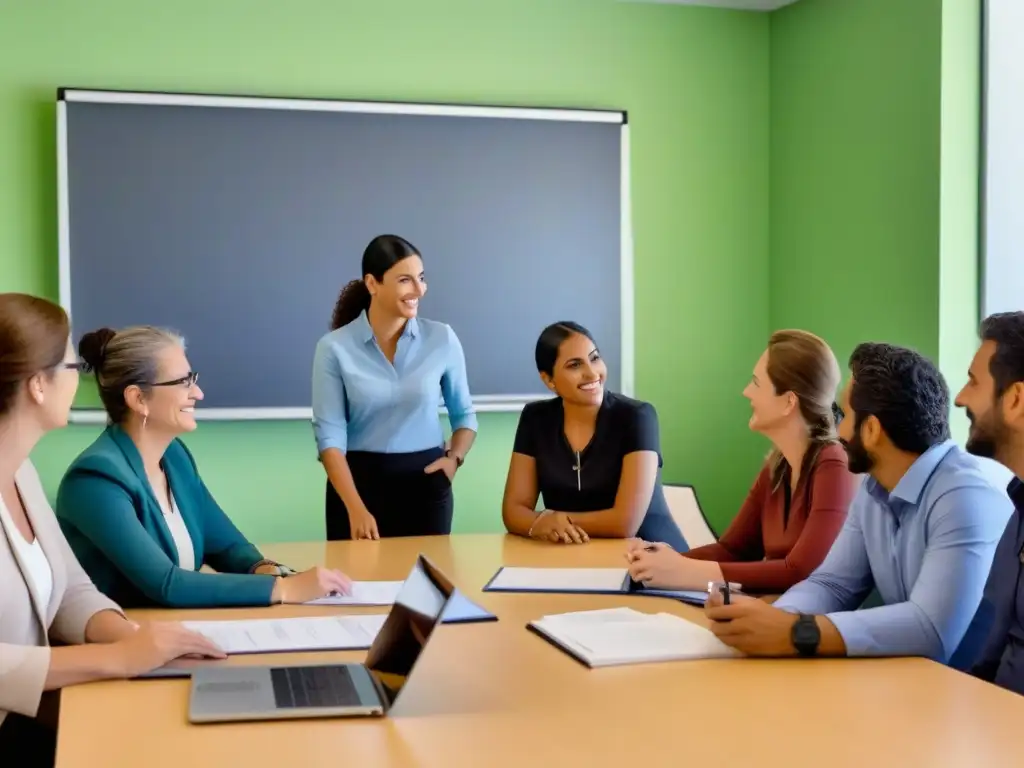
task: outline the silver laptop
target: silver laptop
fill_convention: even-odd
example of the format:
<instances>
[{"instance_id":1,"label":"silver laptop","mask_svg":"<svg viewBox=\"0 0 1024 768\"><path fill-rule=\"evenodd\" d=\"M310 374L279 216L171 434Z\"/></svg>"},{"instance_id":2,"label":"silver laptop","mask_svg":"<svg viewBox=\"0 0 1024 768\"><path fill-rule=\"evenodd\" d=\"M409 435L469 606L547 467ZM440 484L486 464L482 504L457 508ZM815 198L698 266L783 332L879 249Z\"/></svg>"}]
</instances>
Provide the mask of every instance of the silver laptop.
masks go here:
<instances>
[{"instance_id":1,"label":"silver laptop","mask_svg":"<svg viewBox=\"0 0 1024 768\"><path fill-rule=\"evenodd\" d=\"M439 623L454 589L450 581L421 554L404 583L390 612L370 648L365 662L284 666L233 666L195 669L191 677L189 720L194 723L309 718L383 716L393 707L432 633Z\"/></svg>"}]
</instances>

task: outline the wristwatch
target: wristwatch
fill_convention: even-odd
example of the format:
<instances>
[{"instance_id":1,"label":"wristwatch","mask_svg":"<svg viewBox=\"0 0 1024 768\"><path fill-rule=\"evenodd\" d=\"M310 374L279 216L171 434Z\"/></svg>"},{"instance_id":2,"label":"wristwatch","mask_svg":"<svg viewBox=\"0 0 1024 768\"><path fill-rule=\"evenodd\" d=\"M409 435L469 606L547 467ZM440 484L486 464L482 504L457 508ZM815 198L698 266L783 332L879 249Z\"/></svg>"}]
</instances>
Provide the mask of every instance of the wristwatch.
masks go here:
<instances>
[{"instance_id":1,"label":"wristwatch","mask_svg":"<svg viewBox=\"0 0 1024 768\"><path fill-rule=\"evenodd\" d=\"M801 657L810 657L816 655L821 639L821 634L814 615L800 614L792 626L791 631L791 642Z\"/></svg>"},{"instance_id":2,"label":"wristwatch","mask_svg":"<svg viewBox=\"0 0 1024 768\"><path fill-rule=\"evenodd\" d=\"M464 462L464 458L456 454L455 455L450 448L445 450L445 456L448 458L454 458L456 462L457 468L461 468Z\"/></svg>"}]
</instances>

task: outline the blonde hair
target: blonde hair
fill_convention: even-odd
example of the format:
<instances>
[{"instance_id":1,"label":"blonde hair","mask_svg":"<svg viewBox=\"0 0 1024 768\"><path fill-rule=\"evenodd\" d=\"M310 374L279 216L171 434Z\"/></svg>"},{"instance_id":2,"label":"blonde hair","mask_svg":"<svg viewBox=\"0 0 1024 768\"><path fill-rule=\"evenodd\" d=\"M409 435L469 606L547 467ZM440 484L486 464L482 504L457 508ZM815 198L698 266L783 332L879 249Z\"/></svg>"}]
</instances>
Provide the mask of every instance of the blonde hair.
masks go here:
<instances>
[{"instance_id":1,"label":"blonde hair","mask_svg":"<svg viewBox=\"0 0 1024 768\"><path fill-rule=\"evenodd\" d=\"M130 386L137 386L144 392L148 392L157 381L158 371L158 355L169 346L185 346L183 338L172 331L152 326L132 326L119 331L108 328L102 328L85 334L79 343L79 354L94 371L100 396L111 422L118 424L123 423L130 410L124 398L124 391Z\"/></svg>"},{"instance_id":2,"label":"blonde hair","mask_svg":"<svg viewBox=\"0 0 1024 768\"><path fill-rule=\"evenodd\" d=\"M807 425L811 444L804 457L801 472L812 465L823 447L837 442L835 396L841 377L839 364L829 345L815 334L801 330L780 330L771 335L767 351L767 372L777 394L792 392L797 398L801 415ZM773 489L778 487L789 468L788 463L777 448L771 451L767 460Z\"/></svg>"}]
</instances>

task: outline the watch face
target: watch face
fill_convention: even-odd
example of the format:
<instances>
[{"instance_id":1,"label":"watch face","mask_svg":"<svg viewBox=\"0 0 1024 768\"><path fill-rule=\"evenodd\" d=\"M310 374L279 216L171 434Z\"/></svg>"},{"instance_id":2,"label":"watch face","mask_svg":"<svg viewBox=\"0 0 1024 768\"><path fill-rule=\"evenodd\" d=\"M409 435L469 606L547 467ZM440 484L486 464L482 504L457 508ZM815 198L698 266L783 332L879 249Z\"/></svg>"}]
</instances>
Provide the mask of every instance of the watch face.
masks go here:
<instances>
[{"instance_id":1,"label":"watch face","mask_svg":"<svg viewBox=\"0 0 1024 768\"><path fill-rule=\"evenodd\" d=\"M809 616L803 616L798 619L793 628L792 638L795 645L811 650L815 649L820 641L820 631L813 617Z\"/></svg>"}]
</instances>

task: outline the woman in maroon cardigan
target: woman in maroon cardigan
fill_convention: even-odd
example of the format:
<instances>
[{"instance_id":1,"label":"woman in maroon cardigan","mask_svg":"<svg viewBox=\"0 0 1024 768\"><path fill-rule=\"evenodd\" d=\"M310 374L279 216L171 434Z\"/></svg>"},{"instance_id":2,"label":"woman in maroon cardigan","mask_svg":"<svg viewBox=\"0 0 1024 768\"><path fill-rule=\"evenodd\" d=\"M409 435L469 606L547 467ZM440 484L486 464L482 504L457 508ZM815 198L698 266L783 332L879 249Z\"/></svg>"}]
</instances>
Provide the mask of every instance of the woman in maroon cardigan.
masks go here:
<instances>
[{"instance_id":1,"label":"woman in maroon cardigan","mask_svg":"<svg viewBox=\"0 0 1024 768\"><path fill-rule=\"evenodd\" d=\"M856 482L847 467L847 456L834 431L841 414L833 399L840 380L840 370L833 352L822 339L806 331L788 330L774 333L743 394L751 402L750 428L768 437L774 446L736 518L718 541L680 555L664 544L633 541L626 554L632 578L655 588L705 589L709 581L722 580L738 583L748 592L780 593L807 577L823 560L845 520Z\"/></svg>"}]
</instances>

